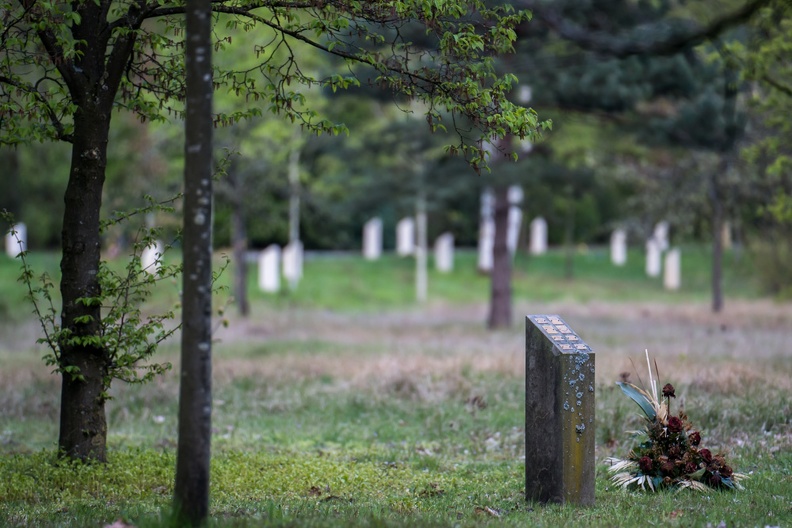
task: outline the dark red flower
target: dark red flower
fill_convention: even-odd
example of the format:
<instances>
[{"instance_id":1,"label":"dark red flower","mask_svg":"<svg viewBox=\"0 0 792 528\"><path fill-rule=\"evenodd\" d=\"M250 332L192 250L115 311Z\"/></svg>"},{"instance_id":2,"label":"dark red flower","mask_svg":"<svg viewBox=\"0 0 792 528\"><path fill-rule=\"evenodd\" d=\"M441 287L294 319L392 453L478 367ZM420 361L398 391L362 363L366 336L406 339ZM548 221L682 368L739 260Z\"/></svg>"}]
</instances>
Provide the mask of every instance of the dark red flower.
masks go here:
<instances>
[{"instance_id":1,"label":"dark red flower","mask_svg":"<svg viewBox=\"0 0 792 528\"><path fill-rule=\"evenodd\" d=\"M662 389L662 393L664 397L669 398L675 398L675 388L670 383L665 385Z\"/></svg>"},{"instance_id":2,"label":"dark red flower","mask_svg":"<svg viewBox=\"0 0 792 528\"><path fill-rule=\"evenodd\" d=\"M721 467L720 472L721 476L727 478L732 476L733 472L732 468L727 465L725 465Z\"/></svg>"},{"instance_id":3,"label":"dark red flower","mask_svg":"<svg viewBox=\"0 0 792 528\"><path fill-rule=\"evenodd\" d=\"M698 470L698 466L694 463L692 462L688 462L685 466L684 473L686 474L690 474L694 473Z\"/></svg>"},{"instance_id":4,"label":"dark red flower","mask_svg":"<svg viewBox=\"0 0 792 528\"><path fill-rule=\"evenodd\" d=\"M712 460L712 456L711 452L707 449L700 449L699 454L703 460L707 463L710 463Z\"/></svg>"},{"instance_id":5,"label":"dark red flower","mask_svg":"<svg viewBox=\"0 0 792 528\"><path fill-rule=\"evenodd\" d=\"M652 459L647 456L643 456L638 460L639 467L644 474L648 473L652 471L653 463Z\"/></svg>"},{"instance_id":6,"label":"dark red flower","mask_svg":"<svg viewBox=\"0 0 792 528\"><path fill-rule=\"evenodd\" d=\"M663 474L668 475L673 475L675 471L675 465L673 461L671 460L665 460L661 465L661 470Z\"/></svg>"},{"instance_id":7,"label":"dark red flower","mask_svg":"<svg viewBox=\"0 0 792 528\"><path fill-rule=\"evenodd\" d=\"M701 437L699 432L695 431L688 436L689 441L692 446L697 446L699 445L701 441Z\"/></svg>"},{"instance_id":8,"label":"dark red flower","mask_svg":"<svg viewBox=\"0 0 792 528\"><path fill-rule=\"evenodd\" d=\"M709 482L711 486L716 487L721 483L721 476L717 473L712 473L709 478Z\"/></svg>"},{"instance_id":9,"label":"dark red flower","mask_svg":"<svg viewBox=\"0 0 792 528\"><path fill-rule=\"evenodd\" d=\"M680 418L673 416L668 419L668 430L673 433L681 432L683 428L683 424Z\"/></svg>"}]
</instances>

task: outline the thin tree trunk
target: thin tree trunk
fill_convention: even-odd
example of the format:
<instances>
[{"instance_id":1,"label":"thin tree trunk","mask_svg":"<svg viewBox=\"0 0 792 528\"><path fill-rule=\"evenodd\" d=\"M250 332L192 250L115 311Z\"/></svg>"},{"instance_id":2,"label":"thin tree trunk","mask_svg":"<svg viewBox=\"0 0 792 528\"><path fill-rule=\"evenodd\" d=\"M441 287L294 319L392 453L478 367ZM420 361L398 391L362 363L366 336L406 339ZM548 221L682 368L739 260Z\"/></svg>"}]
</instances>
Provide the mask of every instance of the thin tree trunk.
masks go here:
<instances>
[{"instance_id":1,"label":"thin tree trunk","mask_svg":"<svg viewBox=\"0 0 792 528\"><path fill-rule=\"evenodd\" d=\"M244 210L244 187L239 180L237 163L234 158L230 163L227 175L230 188L231 200L233 206L231 214L231 235L233 252L234 270L233 287L236 304L240 315L246 318L249 314L250 309L247 291L248 268L246 258L248 243Z\"/></svg>"},{"instance_id":2,"label":"thin tree trunk","mask_svg":"<svg viewBox=\"0 0 792 528\"><path fill-rule=\"evenodd\" d=\"M711 272L712 288L712 312L717 313L722 311L724 303L722 285L722 268L723 250L722 235L724 223L723 205L719 185L719 176L716 172L710 175L709 195L712 214L712 268ZM725 170L727 166L725 162L720 165L719 170Z\"/></svg>"},{"instance_id":3,"label":"thin tree trunk","mask_svg":"<svg viewBox=\"0 0 792 528\"><path fill-rule=\"evenodd\" d=\"M75 459L105 461L107 428L105 413L106 394L110 381L107 377L109 362L107 351L94 345L80 343L79 338L98 337L101 332L101 313L99 303L78 302L83 298L98 298L101 292L98 277L100 258L100 212L106 164L106 154L109 132L110 112L84 105L75 114L75 128L70 175L65 195L65 211L62 230L62 257L61 262L62 328L70 331L70 338L60 343L61 353L59 366L63 372L62 378L59 447L62 454Z\"/></svg>"},{"instance_id":4,"label":"thin tree trunk","mask_svg":"<svg viewBox=\"0 0 792 528\"><path fill-rule=\"evenodd\" d=\"M569 197L565 226L565 237L564 241L565 245L565 275L566 279L570 280L574 278L574 256L575 252L574 243L575 219L575 206L572 196Z\"/></svg>"},{"instance_id":5,"label":"thin tree trunk","mask_svg":"<svg viewBox=\"0 0 792 528\"><path fill-rule=\"evenodd\" d=\"M204 524L208 516L209 498L212 390L211 383L212 223L212 93L210 0L188 0L186 14L186 98L184 187L185 191L183 245L184 249L183 298L178 440L174 500L176 517L195 526Z\"/></svg>"},{"instance_id":6,"label":"thin tree trunk","mask_svg":"<svg viewBox=\"0 0 792 528\"><path fill-rule=\"evenodd\" d=\"M507 240L509 204L508 197L508 186L502 185L495 188L494 195L494 221L495 229L493 251L493 265L491 275L491 285L490 308L488 319L488 328L492 329L509 327L512 323L511 269L512 267L511 256L508 250Z\"/></svg>"},{"instance_id":7,"label":"thin tree trunk","mask_svg":"<svg viewBox=\"0 0 792 528\"><path fill-rule=\"evenodd\" d=\"M3 189L3 196L0 200L0 208L4 208L13 215L16 221L25 221L20 217L21 211L21 203L19 185L20 185L19 168L19 153L17 148L13 146L9 146L0 148L0 161L4 169L4 181L1 188Z\"/></svg>"}]
</instances>

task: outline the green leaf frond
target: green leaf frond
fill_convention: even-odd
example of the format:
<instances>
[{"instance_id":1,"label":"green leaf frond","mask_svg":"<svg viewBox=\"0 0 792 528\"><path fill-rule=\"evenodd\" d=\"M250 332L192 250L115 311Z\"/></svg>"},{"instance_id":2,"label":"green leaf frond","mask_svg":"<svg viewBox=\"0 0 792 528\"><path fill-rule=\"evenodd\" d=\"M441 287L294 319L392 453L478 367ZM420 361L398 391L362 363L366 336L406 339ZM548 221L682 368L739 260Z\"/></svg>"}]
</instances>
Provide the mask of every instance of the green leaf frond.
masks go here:
<instances>
[{"instance_id":1,"label":"green leaf frond","mask_svg":"<svg viewBox=\"0 0 792 528\"><path fill-rule=\"evenodd\" d=\"M659 403L653 396L643 389L629 382L617 382L617 384L625 394L639 406L647 419L651 422L657 418L660 407Z\"/></svg>"}]
</instances>

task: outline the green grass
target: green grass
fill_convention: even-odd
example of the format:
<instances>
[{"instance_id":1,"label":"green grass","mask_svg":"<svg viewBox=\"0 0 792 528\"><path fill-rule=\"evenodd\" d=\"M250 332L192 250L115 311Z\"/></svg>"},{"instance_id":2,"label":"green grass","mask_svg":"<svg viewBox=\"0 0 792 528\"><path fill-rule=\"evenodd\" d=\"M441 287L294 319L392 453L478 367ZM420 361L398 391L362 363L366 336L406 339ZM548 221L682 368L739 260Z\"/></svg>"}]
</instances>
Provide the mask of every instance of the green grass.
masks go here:
<instances>
[{"instance_id":1,"label":"green grass","mask_svg":"<svg viewBox=\"0 0 792 528\"><path fill-rule=\"evenodd\" d=\"M611 266L606 248L596 247L575 251L573 278L566 278L566 254L561 250L553 250L542 256L531 257L521 253L516 256L513 267L513 292L517 299L546 301L553 300L574 300L580 302L595 300L687 302L707 300L710 294L710 255L708 249L697 246L682 247L682 289L676 293L663 291L662 280L645 277L643 252L631 249L626 267ZM306 307L345 311L362 311L401 308L415 305L414 260L387 255L377 261L366 261L354 254L308 257L304 265L304 277L297 291L291 292L285 286L280 294L266 294L258 291L255 265L250 267L248 290L254 300L264 300L276 307ZM476 272L476 253L469 250L457 250L454 271L448 274L437 273L430 258L429 297L455 303L484 302L489 296L489 277ZM16 280L20 274L20 262L0 254L0 317L18 320L26 318L31 310L25 302L26 288ZM727 297L756 298L760 296L759 283L752 276L752 266L748 255L727 251L724 260L724 291ZM56 280L59 276L57 255L32 252L28 258L37 275L45 271ZM179 284L170 280L153 292L152 304L171 305L178 300ZM229 288L232 271L230 266L220 278L219 285ZM221 293L219 298L228 298L228 293ZM221 266L218 252L217 268ZM53 291L57 302L59 292Z\"/></svg>"},{"instance_id":2,"label":"green grass","mask_svg":"<svg viewBox=\"0 0 792 528\"><path fill-rule=\"evenodd\" d=\"M792 336L792 314L787 306L760 302L746 260L726 259L726 294L748 308L719 318L708 314L707 251L687 247L683 255L684 292L663 292L659 281L644 278L642 259L631 253L628 267L614 269L600 249L577 254L575 279L565 279L563 254L516 259L514 290L518 305L528 302L539 311L552 305L597 352L596 419L596 505L586 508L524 502L524 434L523 327L488 333L482 324L489 279L476 273L473 253L459 253L453 275L430 274L430 303L419 307L413 299L413 261L389 257L374 263L350 256L307 260L305 278L298 291L272 295L256 292L251 276L253 311L248 322L231 316L231 327L218 333L214 349L214 391L211 526L675 526L792 526L792 368L788 344ZM39 360L42 350L11 331L28 323L25 315L5 318L0 347L0 526L102 526L121 518L137 526L165 526L173 490L178 376L174 371L146 386L114 385L108 408L110 462L106 465L76 465L59 462L53 451L57 440L59 382ZM724 451L735 469L750 475L742 492L638 494L617 489L609 482L603 461L609 456L625 456L629 447L626 431L642 426L635 407L613 383L623 370L632 370L628 357L640 359L646 347L657 358L664 381L674 382L679 398L710 449ZM14 261L0 259L0 287L6 307L23 308ZM158 359L177 361L176 343L162 347ZM170 286L154 293L154 303L173 302ZM57 269L56 258L37 254L37 265Z\"/></svg>"},{"instance_id":3,"label":"green grass","mask_svg":"<svg viewBox=\"0 0 792 528\"><path fill-rule=\"evenodd\" d=\"M606 248L579 249L574 256L573 278L566 278L566 254L560 250L551 251L545 255L532 257L521 253L516 256L513 267L513 291L516 299L545 301L558 300L574 300L580 302L595 300L687 302L708 300L711 294L710 251L699 246L682 247L682 288L676 292L663 291L662 280L645 276L643 253L637 250L630 251L627 265L623 267L612 266ZM305 276L297 291L266 295L257 291L255 274L251 273L248 287L254 298L265 299L280 307L299 306L337 310L367 310L410 306L415 303L414 260L387 256L375 262L366 261L355 255L309 258L305 263ZM488 298L490 285L489 277L476 271L476 252L457 250L454 271L448 275L436 272L430 257L429 298L458 303L482 302ZM760 296L759 284L752 275L752 265L747 255L727 251L724 260L723 290L727 297L756 298Z\"/></svg>"},{"instance_id":4,"label":"green grass","mask_svg":"<svg viewBox=\"0 0 792 528\"><path fill-rule=\"evenodd\" d=\"M754 442L730 453L736 467L751 474L744 492L638 494L618 490L608 482L604 465L598 465L596 506L583 509L565 506L529 504L523 500L522 393L518 377L475 375L455 391L438 400L424 401L396 387L384 393L343 391L318 379L298 386L273 386L245 376L219 390L215 414L214 456L212 470L212 518L215 526L395 526L440 525L634 526L655 522L663 525L702 526L726 520L730 526L785 525L792 520L789 499L792 494L792 456L780 434L785 429L759 422L755 397L722 399L723 394L696 395L693 387L678 387L679 394L692 393L689 408L699 409L697 424L725 432L745 431ZM142 526L161 526L171 498L174 465L175 417L167 411L164 424L155 424L150 415L161 410L163 387L123 391L117 404L130 405L122 423L111 415L111 457L109 465L82 466L58 462L51 450L5 455L0 460L0 522L4 526L57 526L92 525L122 517ZM607 427L630 428L639 424L630 411L632 404L608 386L598 392L598 438L602 438ZM786 413L788 434L790 394L773 390L761 392L777 403L776 416ZM473 410L464 397L478 391L486 395L487 407ZM717 408L727 408L739 419L720 426ZM599 460L624 447L598 445ZM137 440L122 439L129 425L139 428ZM616 409L622 419L611 425L608 409ZM263 409L276 400L279 408Z\"/></svg>"}]
</instances>

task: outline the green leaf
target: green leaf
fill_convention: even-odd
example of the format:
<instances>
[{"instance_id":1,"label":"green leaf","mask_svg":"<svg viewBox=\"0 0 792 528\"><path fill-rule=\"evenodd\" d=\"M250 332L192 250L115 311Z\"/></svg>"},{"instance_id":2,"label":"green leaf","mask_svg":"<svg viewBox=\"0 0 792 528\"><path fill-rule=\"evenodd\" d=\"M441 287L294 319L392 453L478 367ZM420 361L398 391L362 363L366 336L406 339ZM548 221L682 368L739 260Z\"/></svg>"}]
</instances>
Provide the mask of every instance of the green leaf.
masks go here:
<instances>
[{"instance_id":1,"label":"green leaf","mask_svg":"<svg viewBox=\"0 0 792 528\"><path fill-rule=\"evenodd\" d=\"M653 401L650 395L642 389L628 382L617 382L622 391L636 403L637 403L646 416L649 421L654 421L657 415Z\"/></svg>"}]
</instances>

